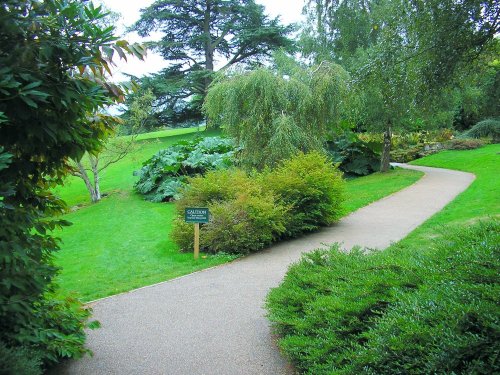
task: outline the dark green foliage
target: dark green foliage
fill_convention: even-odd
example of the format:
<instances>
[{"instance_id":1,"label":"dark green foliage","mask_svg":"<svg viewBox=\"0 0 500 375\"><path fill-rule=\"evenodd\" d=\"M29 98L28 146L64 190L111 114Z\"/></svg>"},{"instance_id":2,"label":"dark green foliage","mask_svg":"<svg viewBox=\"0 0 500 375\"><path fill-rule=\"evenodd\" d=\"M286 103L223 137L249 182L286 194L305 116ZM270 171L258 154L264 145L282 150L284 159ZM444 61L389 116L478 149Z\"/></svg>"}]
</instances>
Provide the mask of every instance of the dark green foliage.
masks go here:
<instances>
[{"instance_id":1,"label":"dark green foliage","mask_svg":"<svg viewBox=\"0 0 500 375\"><path fill-rule=\"evenodd\" d=\"M358 138L355 133L346 133L334 140L327 143L327 149L334 163L339 163L338 168L347 175L364 176L372 173L378 171L380 164L380 157L381 145L374 142L366 142Z\"/></svg>"},{"instance_id":2,"label":"dark green foliage","mask_svg":"<svg viewBox=\"0 0 500 375\"><path fill-rule=\"evenodd\" d=\"M206 252L218 253L217 252L246 254L250 252L259 250L277 239L285 230L284 225L286 208L278 203L271 192L264 192L255 179L246 175L243 171L233 169L209 172L203 177L196 177L192 179L183 196L177 203L178 217L175 222L172 237L179 245L182 250L188 251L193 248L193 225L184 222L184 208L189 207L208 207L211 214L211 221L201 227L201 249Z\"/></svg>"},{"instance_id":3,"label":"dark green foliage","mask_svg":"<svg viewBox=\"0 0 500 375\"><path fill-rule=\"evenodd\" d=\"M99 323L96 321L85 323L90 318L92 309L83 307L81 302L71 297L58 297L48 293L38 302L34 303L33 316L28 325L21 328L15 338L16 342L13 347L6 347L4 343L0 342L0 374L41 374L41 367L46 368L57 363L62 358L79 358L90 351L84 347L85 337L84 328L94 329L99 327Z\"/></svg>"},{"instance_id":4,"label":"dark green foliage","mask_svg":"<svg viewBox=\"0 0 500 375\"><path fill-rule=\"evenodd\" d=\"M0 341L0 374L5 375L38 375L42 374L41 365L41 360L37 357L37 353L35 351L24 348L17 348L19 347L10 348L6 347L4 343Z\"/></svg>"},{"instance_id":5,"label":"dark green foliage","mask_svg":"<svg viewBox=\"0 0 500 375\"><path fill-rule=\"evenodd\" d=\"M227 139L218 137L209 137L205 138L200 138L193 141L182 141L166 149L160 151L144 163L142 168L136 173L140 179L134 184L137 191L145 196L145 199L155 202L160 202L175 199L179 197L179 192L186 182L187 177L205 173L210 170L223 168L227 168L233 165L233 156L236 150L231 141Z\"/></svg>"},{"instance_id":6,"label":"dark green foliage","mask_svg":"<svg viewBox=\"0 0 500 375\"><path fill-rule=\"evenodd\" d=\"M348 254L340 252L336 245L330 251L319 250L304 256L301 261L291 267L281 286L271 291L267 303L270 318L281 337L280 346L302 373L315 374L429 374L433 373L478 374L498 373L500 348L498 344L500 338L498 296L500 292L500 222L494 219L465 228L459 228L434 241L434 247L412 251L396 246L378 254L355 250Z\"/></svg>"},{"instance_id":7,"label":"dark green foliage","mask_svg":"<svg viewBox=\"0 0 500 375\"><path fill-rule=\"evenodd\" d=\"M77 341L71 337L59 315L49 318L57 303L43 298L51 287L57 269L52 262L52 253L58 249L57 240L51 236L52 230L70 224L56 217L66 209L64 203L49 191L70 172L69 158L79 159L85 152L97 152L111 129L103 124L87 122L88 115L123 96L123 90L107 81L106 73L115 53L121 56L130 53L138 56L145 51L115 37L113 27L102 27L104 12L90 3L72 0L24 1L5 0L0 7L0 234L0 343L6 352L19 354L39 350L39 358L55 360L56 356L72 356L83 350L83 321L88 317L63 308L75 325L73 331L80 335ZM44 339L40 336L52 329L53 337ZM36 366L36 361L25 360L29 367Z\"/></svg>"},{"instance_id":8,"label":"dark green foliage","mask_svg":"<svg viewBox=\"0 0 500 375\"><path fill-rule=\"evenodd\" d=\"M262 178L264 186L277 196L279 200L285 207L289 207L285 225L287 236L294 237L302 233L315 230L320 227L329 225L336 221L341 215L341 204L343 200L344 184L341 173L333 166L326 156L318 152L313 152L308 154L302 154L286 161L273 170L264 172Z\"/></svg>"},{"instance_id":9,"label":"dark green foliage","mask_svg":"<svg viewBox=\"0 0 500 375\"><path fill-rule=\"evenodd\" d=\"M447 149L454 150L469 150L476 149L485 145L484 141L480 139L468 138L456 138L446 142L445 146Z\"/></svg>"},{"instance_id":10,"label":"dark green foliage","mask_svg":"<svg viewBox=\"0 0 500 375\"><path fill-rule=\"evenodd\" d=\"M183 250L191 250L193 246L193 225L184 223L184 208L189 207L209 207L211 214L210 223L201 225L201 247L205 252L247 253L261 249L283 237L289 237L330 224L338 218L341 212L340 206L342 201L343 182L340 174L324 156L318 153L300 154L273 170L267 170L261 174L255 173L249 176L245 172L235 169L214 171L191 179L181 199L176 202L178 217L175 222L172 237Z\"/></svg>"},{"instance_id":11,"label":"dark green foliage","mask_svg":"<svg viewBox=\"0 0 500 375\"><path fill-rule=\"evenodd\" d=\"M463 134L464 137L473 138L478 138L491 137L495 143L500 142L500 119L487 119L479 122L470 129Z\"/></svg>"}]
</instances>

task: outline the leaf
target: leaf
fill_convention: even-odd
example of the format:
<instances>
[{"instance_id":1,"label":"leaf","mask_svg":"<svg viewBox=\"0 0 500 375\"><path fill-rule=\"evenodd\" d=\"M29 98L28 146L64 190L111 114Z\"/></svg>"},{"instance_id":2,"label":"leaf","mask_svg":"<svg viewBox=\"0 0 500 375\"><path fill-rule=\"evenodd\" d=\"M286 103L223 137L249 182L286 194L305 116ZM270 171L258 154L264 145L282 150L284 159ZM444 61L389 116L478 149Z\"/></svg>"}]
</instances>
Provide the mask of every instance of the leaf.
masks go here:
<instances>
[{"instance_id":1,"label":"leaf","mask_svg":"<svg viewBox=\"0 0 500 375\"><path fill-rule=\"evenodd\" d=\"M22 95L20 97L21 101L22 100L29 106L34 108L38 108L38 105L30 98L26 96Z\"/></svg>"},{"instance_id":2,"label":"leaf","mask_svg":"<svg viewBox=\"0 0 500 375\"><path fill-rule=\"evenodd\" d=\"M24 91L37 87L38 87L43 83L40 81L36 81L34 82L33 82L23 87L22 90Z\"/></svg>"}]
</instances>

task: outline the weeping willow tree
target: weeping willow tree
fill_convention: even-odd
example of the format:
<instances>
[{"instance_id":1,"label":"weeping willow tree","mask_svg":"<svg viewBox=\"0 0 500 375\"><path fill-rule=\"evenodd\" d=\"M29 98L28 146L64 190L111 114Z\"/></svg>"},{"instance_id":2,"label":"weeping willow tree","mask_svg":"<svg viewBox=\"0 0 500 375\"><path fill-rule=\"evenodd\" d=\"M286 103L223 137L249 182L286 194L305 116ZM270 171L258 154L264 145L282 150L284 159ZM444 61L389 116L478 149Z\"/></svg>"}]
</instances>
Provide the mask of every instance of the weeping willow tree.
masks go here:
<instances>
[{"instance_id":1,"label":"weeping willow tree","mask_svg":"<svg viewBox=\"0 0 500 375\"><path fill-rule=\"evenodd\" d=\"M279 68L272 70L263 68L251 71L228 74L215 82L210 88L204 103L204 109L210 123L221 126L227 135L235 139L238 145L242 147L241 162L244 167L261 169L266 166L273 166L282 159L286 159L301 151L305 152L322 149L328 132L340 127L341 121L346 111L349 94L348 82L349 77L346 71L337 64L324 63L307 69L282 58Z\"/></svg>"}]
</instances>

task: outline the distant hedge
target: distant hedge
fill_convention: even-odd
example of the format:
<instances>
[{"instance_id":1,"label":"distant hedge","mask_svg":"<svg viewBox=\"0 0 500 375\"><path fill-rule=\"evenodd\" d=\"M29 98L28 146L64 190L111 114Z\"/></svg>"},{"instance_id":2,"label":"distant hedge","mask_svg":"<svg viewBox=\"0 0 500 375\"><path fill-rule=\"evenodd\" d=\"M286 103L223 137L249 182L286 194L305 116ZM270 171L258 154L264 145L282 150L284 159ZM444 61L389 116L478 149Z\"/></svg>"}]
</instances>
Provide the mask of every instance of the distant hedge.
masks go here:
<instances>
[{"instance_id":1,"label":"distant hedge","mask_svg":"<svg viewBox=\"0 0 500 375\"><path fill-rule=\"evenodd\" d=\"M269 317L280 337L279 345L301 373L318 375L325 374L500 374L500 308L498 303L500 294L500 221L492 219L472 226L450 231L431 248L412 251L395 246L383 252L369 253L357 249L349 254L341 252L336 245L330 251L320 250L304 255L301 261L290 268L282 284L270 292L267 301Z\"/></svg>"},{"instance_id":2,"label":"distant hedge","mask_svg":"<svg viewBox=\"0 0 500 375\"><path fill-rule=\"evenodd\" d=\"M205 176L191 178L176 206L178 216L174 223L172 237L179 245L182 250L190 251L193 247L193 225L184 222L184 208L189 207L208 207L212 215L209 223L201 226L201 235L200 244L202 251L213 253L219 252L244 254L259 250L284 237L293 237L332 223L340 217L344 183L341 174L322 153L314 152L307 154L301 154L284 162L275 169L249 175L238 169L220 170L208 172Z\"/></svg>"}]
</instances>

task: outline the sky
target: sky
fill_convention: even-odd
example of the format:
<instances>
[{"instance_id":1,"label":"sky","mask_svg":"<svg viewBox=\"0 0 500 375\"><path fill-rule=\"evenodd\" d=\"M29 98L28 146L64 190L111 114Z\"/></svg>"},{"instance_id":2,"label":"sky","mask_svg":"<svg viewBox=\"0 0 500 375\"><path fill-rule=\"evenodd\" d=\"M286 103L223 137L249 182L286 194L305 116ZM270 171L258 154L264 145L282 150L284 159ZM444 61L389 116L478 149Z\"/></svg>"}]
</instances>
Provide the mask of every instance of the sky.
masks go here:
<instances>
[{"instance_id":1,"label":"sky","mask_svg":"<svg viewBox=\"0 0 500 375\"><path fill-rule=\"evenodd\" d=\"M119 61L113 73L113 78L118 81L124 79L122 73L131 74L140 77L147 74L156 72L167 66L162 57L149 51L146 59L144 62L136 58L129 58L127 62ZM265 12L272 17L279 16L283 24L296 23L302 20L301 12L305 0L256 0L256 2L265 6ZM140 13L140 9L149 6L154 0L131 1L117 0L99 0L109 9L121 14L121 18L116 24L118 33L123 33L126 26L129 26L139 19ZM153 34L150 38L144 39L140 38L136 33L125 34L123 38L131 42L138 42L150 40L156 40L162 37L160 33Z\"/></svg>"}]
</instances>

